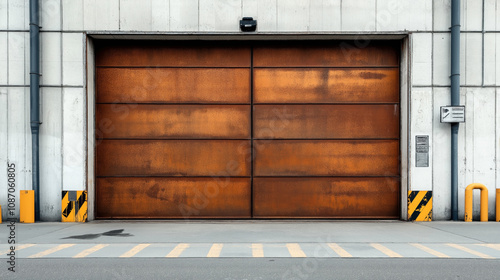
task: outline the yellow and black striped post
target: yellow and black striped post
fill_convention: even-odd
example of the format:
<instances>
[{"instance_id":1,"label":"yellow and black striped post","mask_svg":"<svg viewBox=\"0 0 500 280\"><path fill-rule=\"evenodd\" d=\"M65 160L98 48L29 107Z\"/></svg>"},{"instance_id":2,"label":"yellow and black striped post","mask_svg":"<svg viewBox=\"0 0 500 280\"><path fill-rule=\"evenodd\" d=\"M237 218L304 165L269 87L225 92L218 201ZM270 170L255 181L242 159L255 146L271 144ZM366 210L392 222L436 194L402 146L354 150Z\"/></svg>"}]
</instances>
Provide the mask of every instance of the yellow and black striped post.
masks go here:
<instances>
[{"instance_id":1,"label":"yellow and black striped post","mask_svg":"<svg viewBox=\"0 0 500 280\"><path fill-rule=\"evenodd\" d=\"M62 191L62 211L61 222L87 222L87 191Z\"/></svg>"},{"instance_id":2,"label":"yellow and black striped post","mask_svg":"<svg viewBox=\"0 0 500 280\"><path fill-rule=\"evenodd\" d=\"M432 191L408 191L408 221L432 221Z\"/></svg>"}]
</instances>

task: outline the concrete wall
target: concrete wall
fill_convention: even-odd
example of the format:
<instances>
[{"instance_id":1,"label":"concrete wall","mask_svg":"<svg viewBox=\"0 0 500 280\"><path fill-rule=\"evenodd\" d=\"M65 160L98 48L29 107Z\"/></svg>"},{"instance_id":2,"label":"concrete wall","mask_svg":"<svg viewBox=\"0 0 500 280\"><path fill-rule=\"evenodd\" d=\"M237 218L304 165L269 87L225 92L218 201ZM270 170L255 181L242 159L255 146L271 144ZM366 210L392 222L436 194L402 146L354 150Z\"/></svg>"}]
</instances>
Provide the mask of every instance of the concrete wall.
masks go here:
<instances>
[{"instance_id":1,"label":"concrete wall","mask_svg":"<svg viewBox=\"0 0 500 280\"><path fill-rule=\"evenodd\" d=\"M450 219L450 125L439 123L439 107L449 103L450 0L260 0L41 0L41 39L42 58L41 67L42 120L40 144L41 168L41 217L45 220L60 220L60 190L81 190L86 188L87 178L85 166L87 157L86 72L85 58L86 34L104 31L120 34L140 31L156 33L183 32L201 33L212 32L238 32L238 21L243 16L252 16L258 20L258 32L310 32L373 33L408 32L410 37L410 111L410 143L401 143L410 147L409 166L409 189L414 190L434 190L434 219ZM500 135L500 102L497 98L500 82L500 55L495 55L500 48L500 0L484 0L484 17L482 0L462 0L461 74L462 104L467 106L467 122L460 128L459 167L459 215L463 217L463 196L465 185L474 182L484 183L490 189L490 218L494 212L494 190L500 179L497 157ZM28 0L1 0L0 5L0 166L5 167L7 162L14 162L17 167L17 189L31 189L31 138L29 124L29 19ZM431 144L430 168L415 168L414 138L420 134L429 135ZM6 207L6 171L0 171L0 204Z\"/></svg>"}]
</instances>

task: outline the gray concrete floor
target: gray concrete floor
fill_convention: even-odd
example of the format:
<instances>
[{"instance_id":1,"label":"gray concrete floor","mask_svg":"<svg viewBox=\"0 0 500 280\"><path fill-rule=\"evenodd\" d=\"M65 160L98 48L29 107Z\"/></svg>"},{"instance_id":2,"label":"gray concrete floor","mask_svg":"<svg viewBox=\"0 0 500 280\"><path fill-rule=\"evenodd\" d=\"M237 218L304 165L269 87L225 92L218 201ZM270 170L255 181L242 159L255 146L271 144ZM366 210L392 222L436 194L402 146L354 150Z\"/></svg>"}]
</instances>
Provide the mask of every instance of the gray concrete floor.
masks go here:
<instances>
[{"instance_id":1,"label":"gray concrete floor","mask_svg":"<svg viewBox=\"0 0 500 280\"><path fill-rule=\"evenodd\" d=\"M16 251L19 258L71 258L83 253L85 257L164 257L169 254L179 257L197 258L202 257L326 257L385 258L399 257L414 258L434 258L438 257L461 258L487 258L500 259L500 223L460 222L428 222L414 223L398 221L313 221L255 220L215 221L94 221L86 223L46 223L24 224L16 223L15 228ZM4 258L9 250L8 237L10 231L5 222L0 228L0 258Z\"/></svg>"}]
</instances>

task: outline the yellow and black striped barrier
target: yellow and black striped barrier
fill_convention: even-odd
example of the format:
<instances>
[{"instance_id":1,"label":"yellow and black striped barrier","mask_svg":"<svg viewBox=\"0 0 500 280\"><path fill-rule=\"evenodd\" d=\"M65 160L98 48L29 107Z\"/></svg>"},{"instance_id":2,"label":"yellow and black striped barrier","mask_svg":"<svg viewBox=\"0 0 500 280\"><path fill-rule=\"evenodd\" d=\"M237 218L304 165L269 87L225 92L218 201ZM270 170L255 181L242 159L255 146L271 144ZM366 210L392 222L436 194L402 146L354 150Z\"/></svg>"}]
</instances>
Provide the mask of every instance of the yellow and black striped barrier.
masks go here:
<instances>
[{"instance_id":1,"label":"yellow and black striped barrier","mask_svg":"<svg viewBox=\"0 0 500 280\"><path fill-rule=\"evenodd\" d=\"M408 191L408 221L432 221L432 191Z\"/></svg>"},{"instance_id":2,"label":"yellow and black striped barrier","mask_svg":"<svg viewBox=\"0 0 500 280\"><path fill-rule=\"evenodd\" d=\"M62 211L61 222L87 222L87 191L62 191Z\"/></svg>"}]
</instances>

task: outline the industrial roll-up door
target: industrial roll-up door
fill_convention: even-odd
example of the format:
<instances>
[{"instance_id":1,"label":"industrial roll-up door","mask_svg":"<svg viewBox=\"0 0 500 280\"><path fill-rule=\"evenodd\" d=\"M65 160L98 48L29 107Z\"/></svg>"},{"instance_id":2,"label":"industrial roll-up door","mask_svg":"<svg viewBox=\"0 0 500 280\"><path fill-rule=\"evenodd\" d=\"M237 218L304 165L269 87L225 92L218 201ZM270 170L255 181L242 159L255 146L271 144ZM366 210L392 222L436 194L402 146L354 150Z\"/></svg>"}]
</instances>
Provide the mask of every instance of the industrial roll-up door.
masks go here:
<instances>
[{"instance_id":1,"label":"industrial roll-up door","mask_svg":"<svg viewBox=\"0 0 500 280\"><path fill-rule=\"evenodd\" d=\"M328 41L319 43L297 42L276 43L264 42L240 43L214 42L100 42L96 48L96 218L398 218L400 193L399 104L399 43L375 41L361 49L348 42Z\"/></svg>"}]
</instances>

